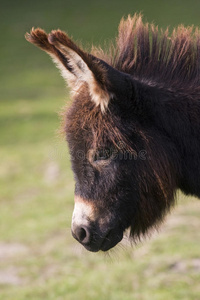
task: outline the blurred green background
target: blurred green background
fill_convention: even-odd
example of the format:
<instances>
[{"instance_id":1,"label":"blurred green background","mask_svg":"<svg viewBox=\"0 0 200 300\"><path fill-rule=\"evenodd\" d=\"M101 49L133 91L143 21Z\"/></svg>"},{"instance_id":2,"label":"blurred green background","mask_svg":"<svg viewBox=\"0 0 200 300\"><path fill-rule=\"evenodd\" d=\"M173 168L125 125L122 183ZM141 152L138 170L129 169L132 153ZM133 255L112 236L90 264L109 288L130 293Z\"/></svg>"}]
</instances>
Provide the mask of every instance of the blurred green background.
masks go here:
<instances>
[{"instance_id":1,"label":"blurred green background","mask_svg":"<svg viewBox=\"0 0 200 300\"><path fill-rule=\"evenodd\" d=\"M68 100L68 94L63 80L48 56L25 40L23 35L33 27L41 27L48 31L59 28L68 32L68 34L88 48L93 44L97 45L115 37L121 17L141 11L144 15L144 19L164 27L168 26L172 28L179 24L200 26L200 1L196 0L141 1L131 0L71 1L53 0L17 1L0 1L0 125L0 266L0 299L31 300L43 299L47 300L74 299L122 300L177 299L186 300L190 299L199 300L200 296L200 217L200 204L196 199L186 198L180 195L176 209L167 219L160 232L140 245L131 247L126 240L108 255L88 253L71 237L70 226L73 207L73 176L71 171L66 143L55 132L59 127L59 119L57 113Z\"/></svg>"}]
</instances>

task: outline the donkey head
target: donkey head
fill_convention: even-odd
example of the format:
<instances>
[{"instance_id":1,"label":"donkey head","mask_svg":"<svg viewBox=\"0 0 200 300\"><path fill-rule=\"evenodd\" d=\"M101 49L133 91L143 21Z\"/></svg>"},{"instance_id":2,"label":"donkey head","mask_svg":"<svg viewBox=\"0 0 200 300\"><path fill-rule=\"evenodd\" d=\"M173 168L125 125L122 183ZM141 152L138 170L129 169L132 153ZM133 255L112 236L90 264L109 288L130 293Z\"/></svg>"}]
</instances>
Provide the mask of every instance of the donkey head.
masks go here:
<instances>
[{"instance_id":1,"label":"donkey head","mask_svg":"<svg viewBox=\"0 0 200 300\"><path fill-rule=\"evenodd\" d=\"M173 167L169 141L166 142L167 137L163 137L157 129L152 110L155 93L146 88L129 74L119 71L101 59L85 52L76 45L66 34L59 30L53 31L48 35L42 29L37 29L26 35L28 41L38 46L49 54L57 65L68 84L72 93L73 103L66 113L65 124L65 130L70 151L72 167L75 180L75 205L72 220L72 235L87 249L91 251L107 250L113 247L121 240L126 229L131 227L131 236L136 240L146 234L147 230L156 226L160 222L172 203L175 185L175 180L173 176Z\"/></svg>"}]
</instances>

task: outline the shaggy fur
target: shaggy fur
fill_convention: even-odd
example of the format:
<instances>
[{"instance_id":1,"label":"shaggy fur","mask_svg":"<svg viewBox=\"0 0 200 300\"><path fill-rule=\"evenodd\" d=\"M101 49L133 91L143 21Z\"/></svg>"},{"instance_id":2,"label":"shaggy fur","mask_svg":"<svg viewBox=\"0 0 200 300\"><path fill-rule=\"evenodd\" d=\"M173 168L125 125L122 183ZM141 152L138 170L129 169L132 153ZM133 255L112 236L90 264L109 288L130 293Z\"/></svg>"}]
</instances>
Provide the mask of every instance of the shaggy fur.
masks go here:
<instances>
[{"instance_id":1,"label":"shaggy fur","mask_svg":"<svg viewBox=\"0 0 200 300\"><path fill-rule=\"evenodd\" d=\"M184 93L189 93L199 91L200 88L198 84L200 73L200 32L198 28L189 27L185 28L182 24L174 30L170 36L168 29L164 31L159 29L155 25L147 23L143 24L141 15L135 14L132 19L129 15L126 20L122 19L119 26L119 34L114 44L111 43L107 52L103 52L102 49L94 48L93 53L104 60L116 69L131 75L137 80L151 86L155 86L159 88L165 88L171 91L176 91Z\"/></svg>"},{"instance_id":2,"label":"shaggy fur","mask_svg":"<svg viewBox=\"0 0 200 300\"><path fill-rule=\"evenodd\" d=\"M120 236L121 232L130 227L133 240L141 239L151 228L156 228L173 205L177 189L181 189L184 193L200 196L200 145L199 141L200 137L200 31L191 27L186 28L181 25L169 35L168 30L164 31L160 30L154 25L142 22L142 16L137 14L132 18L122 19L119 28L119 33L115 45L111 44L107 52L93 48L91 55L82 50L64 33L60 31L54 31L49 35L40 29L33 30L26 38L50 54L55 60L74 92L72 105L64 114L63 129L67 137L72 159L72 166L76 180L75 194L82 198L93 202L98 215L98 219L92 226L95 230L91 234L91 241L86 244L80 241L90 251L107 250L118 242L114 236ZM109 157L98 158L101 149L109 149ZM98 244L99 236L110 236L103 246ZM112 217L110 221L105 221L104 227L97 221L106 218L108 212ZM85 154L80 158L78 153ZM87 71L92 75L86 76Z\"/></svg>"}]
</instances>

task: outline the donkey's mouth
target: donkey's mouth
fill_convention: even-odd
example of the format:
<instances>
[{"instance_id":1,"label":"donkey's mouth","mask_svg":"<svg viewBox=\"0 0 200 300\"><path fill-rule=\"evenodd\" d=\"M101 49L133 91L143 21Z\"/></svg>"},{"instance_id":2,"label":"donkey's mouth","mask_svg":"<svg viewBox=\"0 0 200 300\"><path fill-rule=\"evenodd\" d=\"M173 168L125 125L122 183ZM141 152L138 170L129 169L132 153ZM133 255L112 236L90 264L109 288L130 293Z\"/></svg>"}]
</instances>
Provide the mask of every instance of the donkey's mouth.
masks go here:
<instances>
[{"instance_id":1,"label":"donkey's mouth","mask_svg":"<svg viewBox=\"0 0 200 300\"><path fill-rule=\"evenodd\" d=\"M93 252L104 251L104 252L109 250L115 246L122 240L123 236L123 231L121 230L115 231L117 230L110 230L105 237L96 236L90 243L86 244L82 244L87 250Z\"/></svg>"},{"instance_id":2,"label":"donkey's mouth","mask_svg":"<svg viewBox=\"0 0 200 300\"><path fill-rule=\"evenodd\" d=\"M111 230L108 234L103 241L101 245L100 250L104 251L108 251L109 250L115 246L122 240L123 236L123 231L116 233L116 232Z\"/></svg>"}]
</instances>

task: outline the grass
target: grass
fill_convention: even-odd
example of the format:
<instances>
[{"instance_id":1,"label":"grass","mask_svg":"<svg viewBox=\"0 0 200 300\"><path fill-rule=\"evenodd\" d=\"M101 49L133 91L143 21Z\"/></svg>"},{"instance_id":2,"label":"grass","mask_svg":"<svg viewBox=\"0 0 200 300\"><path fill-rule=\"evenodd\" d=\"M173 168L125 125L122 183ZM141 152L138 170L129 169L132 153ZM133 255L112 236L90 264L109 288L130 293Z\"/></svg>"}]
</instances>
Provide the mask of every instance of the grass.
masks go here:
<instances>
[{"instance_id":1,"label":"grass","mask_svg":"<svg viewBox=\"0 0 200 300\"><path fill-rule=\"evenodd\" d=\"M181 22L198 25L200 3L196 1L141 1L136 3L132 1L57 1L12 1L1 3L1 28L2 32L0 52L1 57L0 80L0 192L0 299L31 300L49 299L58 300L64 299L127 300L131 299L144 300L150 299L159 300L167 299L200 300L200 244L199 230L200 226L200 205L197 200L180 197L179 204L162 228L161 232L138 246L130 247L126 240L108 255L90 253L81 248L71 236L70 230L71 216L73 208L73 193L74 185L66 143L56 135L56 130L59 126L58 111L68 100L64 84L57 71L46 55L25 41L23 34L33 26L40 26L48 30L59 27L68 31L75 39L82 40L84 44L99 43L114 36L120 17L141 9L149 21L153 20L162 26L175 25Z\"/></svg>"}]
</instances>

